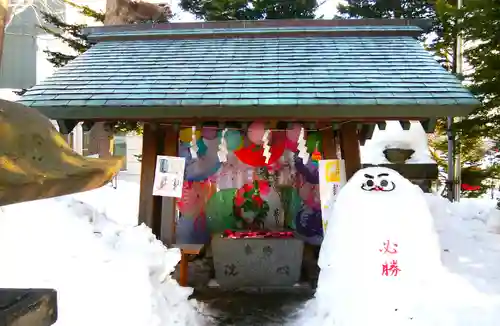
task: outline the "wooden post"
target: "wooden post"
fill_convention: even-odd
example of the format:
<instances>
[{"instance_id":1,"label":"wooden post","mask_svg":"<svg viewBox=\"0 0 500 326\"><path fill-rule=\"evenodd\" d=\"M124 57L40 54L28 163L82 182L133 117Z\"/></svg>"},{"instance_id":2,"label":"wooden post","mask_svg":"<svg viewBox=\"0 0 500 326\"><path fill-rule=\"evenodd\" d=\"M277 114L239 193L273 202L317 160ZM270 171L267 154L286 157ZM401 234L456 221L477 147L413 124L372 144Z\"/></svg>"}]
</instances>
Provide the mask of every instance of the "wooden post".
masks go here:
<instances>
[{"instance_id":1,"label":"wooden post","mask_svg":"<svg viewBox=\"0 0 500 326\"><path fill-rule=\"evenodd\" d=\"M139 215L139 224L144 223L152 229L154 234L159 238L161 234L161 213L162 197L154 196L152 194L154 183L154 176L155 172L157 155L161 154L163 148L165 132L156 124L145 124L143 134L143 144L141 169L140 192Z\"/></svg>"},{"instance_id":2,"label":"wooden post","mask_svg":"<svg viewBox=\"0 0 500 326\"><path fill-rule=\"evenodd\" d=\"M321 130L323 159L337 159L337 153L336 146L337 146L335 138L334 131L330 129Z\"/></svg>"},{"instance_id":3,"label":"wooden post","mask_svg":"<svg viewBox=\"0 0 500 326\"><path fill-rule=\"evenodd\" d=\"M160 215L162 220L161 233L161 239L165 244L170 246L175 243L176 235L176 198L162 197L162 207ZM162 150L162 155L173 156L178 156L178 127L171 125L167 126L164 126L164 142Z\"/></svg>"},{"instance_id":4,"label":"wooden post","mask_svg":"<svg viewBox=\"0 0 500 326\"><path fill-rule=\"evenodd\" d=\"M340 136L341 148L342 156L345 161L346 173L347 181L353 176L353 174L361 168L360 151L357 132L357 124L353 122L345 122L340 127Z\"/></svg>"}]
</instances>

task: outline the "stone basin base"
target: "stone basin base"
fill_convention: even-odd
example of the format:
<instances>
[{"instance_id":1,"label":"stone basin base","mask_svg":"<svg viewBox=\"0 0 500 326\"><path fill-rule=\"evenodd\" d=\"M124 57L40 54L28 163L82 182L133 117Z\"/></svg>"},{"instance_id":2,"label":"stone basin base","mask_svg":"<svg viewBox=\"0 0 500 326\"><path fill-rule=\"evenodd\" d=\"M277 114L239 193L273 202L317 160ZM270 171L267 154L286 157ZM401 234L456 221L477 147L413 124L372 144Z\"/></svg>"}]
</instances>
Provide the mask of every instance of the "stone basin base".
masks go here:
<instances>
[{"instance_id":1,"label":"stone basin base","mask_svg":"<svg viewBox=\"0 0 500 326\"><path fill-rule=\"evenodd\" d=\"M224 238L220 236L214 236L212 240L212 248L216 281L221 288L230 289L253 287L259 288L268 287L286 287L293 286L299 282L303 255L303 241L293 238L288 239L264 238L248 238L238 239Z\"/></svg>"}]
</instances>

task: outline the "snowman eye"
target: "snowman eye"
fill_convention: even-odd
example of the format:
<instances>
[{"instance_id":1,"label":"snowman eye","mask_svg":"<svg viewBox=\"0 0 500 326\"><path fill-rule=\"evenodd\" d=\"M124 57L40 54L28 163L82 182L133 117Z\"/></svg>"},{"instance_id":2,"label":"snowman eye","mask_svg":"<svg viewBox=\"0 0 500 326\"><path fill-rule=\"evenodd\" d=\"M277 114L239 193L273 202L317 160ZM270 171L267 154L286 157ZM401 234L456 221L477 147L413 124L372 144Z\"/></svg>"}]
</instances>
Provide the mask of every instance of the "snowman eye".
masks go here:
<instances>
[{"instance_id":1,"label":"snowman eye","mask_svg":"<svg viewBox=\"0 0 500 326\"><path fill-rule=\"evenodd\" d=\"M369 187L373 187L374 185L374 184L373 180L368 180L366 183L367 186Z\"/></svg>"},{"instance_id":2,"label":"snowman eye","mask_svg":"<svg viewBox=\"0 0 500 326\"><path fill-rule=\"evenodd\" d=\"M383 179L380 183L381 186L383 187L387 187L389 183L388 182L387 180Z\"/></svg>"}]
</instances>

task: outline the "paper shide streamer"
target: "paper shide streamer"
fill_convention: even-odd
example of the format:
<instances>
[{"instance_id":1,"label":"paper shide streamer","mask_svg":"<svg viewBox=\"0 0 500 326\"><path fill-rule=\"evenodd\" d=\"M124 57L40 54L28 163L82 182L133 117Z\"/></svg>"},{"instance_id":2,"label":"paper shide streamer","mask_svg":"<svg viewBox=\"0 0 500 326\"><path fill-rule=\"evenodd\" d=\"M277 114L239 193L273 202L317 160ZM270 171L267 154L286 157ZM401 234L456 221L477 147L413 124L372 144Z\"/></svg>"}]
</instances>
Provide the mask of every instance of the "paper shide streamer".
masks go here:
<instances>
[{"instance_id":1,"label":"paper shide streamer","mask_svg":"<svg viewBox=\"0 0 500 326\"><path fill-rule=\"evenodd\" d=\"M304 128L302 127L300 131L300 132L297 144L299 145L297 147L299 151L298 156L298 157L302 159L303 163L303 164L307 164L309 160L309 153L307 152L307 148L306 144Z\"/></svg>"},{"instance_id":2,"label":"paper shide streamer","mask_svg":"<svg viewBox=\"0 0 500 326\"><path fill-rule=\"evenodd\" d=\"M227 131L227 128L226 128L222 130L221 141L218 147L218 152L217 154L220 162L222 163L227 162L227 158L228 154L227 144L225 136Z\"/></svg>"},{"instance_id":3,"label":"paper shide streamer","mask_svg":"<svg viewBox=\"0 0 500 326\"><path fill-rule=\"evenodd\" d=\"M270 131L271 130L267 129L264 134L262 139L263 143L263 155L265 158L265 163L268 164L271 156L270 148L269 143L269 139Z\"/></svg>"},{"instance_id":4,"label":"paper shide streamer","mask_svg":"<svg viewBox=\"0 0 500 326\"><path fill-rule=\"evenodd\" d=\"M190 145L190 152L192 159L197 159L198 157L198 150L196 132L196 126L192 126L192 139Z\"/></svg>"}]
</instances>

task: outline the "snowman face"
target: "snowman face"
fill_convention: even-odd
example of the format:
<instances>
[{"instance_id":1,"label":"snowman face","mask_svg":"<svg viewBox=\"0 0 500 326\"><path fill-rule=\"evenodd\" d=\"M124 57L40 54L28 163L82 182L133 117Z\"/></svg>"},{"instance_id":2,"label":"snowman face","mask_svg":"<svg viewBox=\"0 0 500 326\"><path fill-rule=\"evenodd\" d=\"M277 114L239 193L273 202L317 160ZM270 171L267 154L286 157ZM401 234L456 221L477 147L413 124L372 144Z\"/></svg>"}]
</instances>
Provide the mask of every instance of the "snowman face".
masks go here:
<instances>
[{"instance_id":1,"label":"snowman face","mask_svg":"<svg viewBox=\"0 0 500 326\"><path fill-rule=\"evenodd\" d=\"M365 173L364 176L364 181L361 186L361 189L365 191L376 192L389 192L393 191L396 187L395 183L391 180L393 179L389 173L383 173L373 175Z\"/></svg>"}]
</instances>

